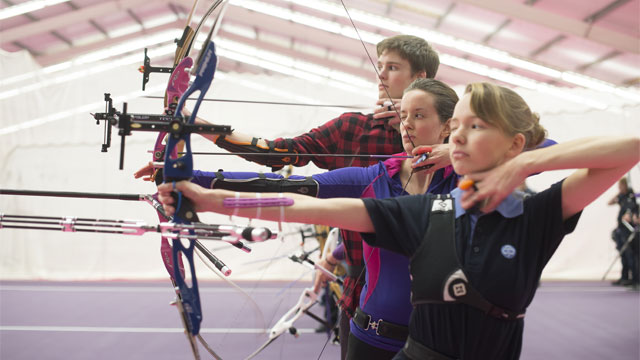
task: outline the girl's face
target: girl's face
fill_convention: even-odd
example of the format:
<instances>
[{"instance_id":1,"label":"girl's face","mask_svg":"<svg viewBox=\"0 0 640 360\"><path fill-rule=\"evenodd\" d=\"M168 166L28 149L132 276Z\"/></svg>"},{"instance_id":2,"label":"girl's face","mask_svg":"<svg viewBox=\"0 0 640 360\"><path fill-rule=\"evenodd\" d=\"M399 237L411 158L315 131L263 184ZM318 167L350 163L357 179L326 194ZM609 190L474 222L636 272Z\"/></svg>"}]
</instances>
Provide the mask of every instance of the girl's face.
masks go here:
<instances>
[{"instance_id":1,"label":"girl's face","mask_svg":"<svg viewBox=\"0 0 640 360\"><path fill-rule=\"evenodd\" d=\"M429 145L442 143L449 133L449 128L448 123L443 125L434 106L434 99L431 94L419 89L415 89L406 93L403 97L401 103L401 118L403 125L400 127L403 145L406 152L411 155L413 148L413 144L417 145Z\"/></svg>"},{"instance_id":2,"label":"girl's face","mask_svg":"<svg viewBox=\"0 0 640 360\"><path fill-rule=\"evenodd\" d=\"M476 116L470 105L471 94L465 94L461 100L457 103L451 120L450 155L455 172L460 175L490 170L521 152L521 147L517 138L525 138L520 134L513 136L508 135L495 126L488 123Z\"/></svg>"}]
</instances>

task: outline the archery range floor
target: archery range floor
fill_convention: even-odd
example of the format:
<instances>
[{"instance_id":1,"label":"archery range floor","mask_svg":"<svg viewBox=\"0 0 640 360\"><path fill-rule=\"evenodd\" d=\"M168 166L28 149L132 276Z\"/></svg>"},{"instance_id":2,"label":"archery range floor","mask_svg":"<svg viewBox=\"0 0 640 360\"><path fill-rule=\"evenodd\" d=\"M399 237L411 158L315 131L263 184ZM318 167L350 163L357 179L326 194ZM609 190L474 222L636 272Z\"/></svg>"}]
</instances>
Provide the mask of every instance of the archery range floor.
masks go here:
<instances>
[{"instance_id":1,"label":"archery range floor","mask_svg":"<svg viewBox=\"0 0 640 360\"><path fill-rule=\"evenodd\" d=\"M168 304L174 297L172 288L165 282L110 281L106 282L70 282L0 281L0 360L97 359L193 359L176 310ZM522 360L599 359L636 360L640 358L640 293L612 286L607 282L544 282L527 312ZM224 359L243 359L266 340L265 328L273 324L298 300L303 288L286 282L240 282L241 287L255 300L255 305L238 291L219 281L200 282L203 316L201 334L213 349ZM254 359L339 359L339 346L327 342L327 334L313 332L319 323L305 315L295 324L301 334L297 339L286 332ZM323 314L323 308L317 305L311 309L315 314ZM201 347L201 359L212 359Z\"/></svg>"}]
</instances>

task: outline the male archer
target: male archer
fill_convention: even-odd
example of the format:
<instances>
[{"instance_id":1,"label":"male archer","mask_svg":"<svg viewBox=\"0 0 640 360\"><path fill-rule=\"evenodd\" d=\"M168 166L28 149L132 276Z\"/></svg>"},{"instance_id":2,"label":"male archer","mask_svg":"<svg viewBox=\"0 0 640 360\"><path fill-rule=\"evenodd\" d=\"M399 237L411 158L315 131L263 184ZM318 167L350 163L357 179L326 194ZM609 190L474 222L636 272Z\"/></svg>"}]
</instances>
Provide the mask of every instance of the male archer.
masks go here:
<instances>
[{"instance_id":1,"label":"male archer","mask_svg":"<svg viewBox=\"0 0 640 360\"><path fill-rule=\"evenodd\" d=\"M289 164L296 166L304 166L310 161L320 168L330 170L350 166L368 166L377 163L377 159L364 158L296 156L270 157L261 157L261 153L349 154L381 154L390 155L403 151L398 131L399 123L400 102L404 89L417 78L434 78L439 66L439 55L424 39L408 35L398 35L385 39L377 44L378 59L377 64L379 73L377 106L373 113L365 114L357 112L347 112L308 132L292 138L278 138L274 140L267 140L236 132L227 136L203 135L220 147L231 152L255 153L256 155L241 156L248 160L277 169ZM197 117L196 123L207 124L207 120Z\"/></svg>"}]
</instances>

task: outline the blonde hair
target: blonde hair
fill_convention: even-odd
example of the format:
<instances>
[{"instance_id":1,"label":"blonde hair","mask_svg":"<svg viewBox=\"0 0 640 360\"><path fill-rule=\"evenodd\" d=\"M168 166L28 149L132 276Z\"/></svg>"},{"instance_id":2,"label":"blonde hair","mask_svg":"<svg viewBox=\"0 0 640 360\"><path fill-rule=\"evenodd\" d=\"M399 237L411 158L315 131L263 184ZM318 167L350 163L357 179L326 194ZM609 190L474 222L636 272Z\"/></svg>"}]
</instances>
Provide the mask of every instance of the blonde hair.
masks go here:
<instances>
[{"instance_id":1,"label":"blonde hair","mask_svg":"<svg viewBox=\"0 0 640 360\"><path fill-rule=\"evenodd\" d=\"M534 148L541 143L545 139L547 132L539 123L539 115L532 112L526 102L516 93L510 89L493 84L487 83L473 83L468 85L465 90L465 94L471 94L470 105L474 113L485 122L497 127L507 134L513 136L519 133L523 134L526 140L524 148L525 150Z\"/></svg>"}]
</instances>

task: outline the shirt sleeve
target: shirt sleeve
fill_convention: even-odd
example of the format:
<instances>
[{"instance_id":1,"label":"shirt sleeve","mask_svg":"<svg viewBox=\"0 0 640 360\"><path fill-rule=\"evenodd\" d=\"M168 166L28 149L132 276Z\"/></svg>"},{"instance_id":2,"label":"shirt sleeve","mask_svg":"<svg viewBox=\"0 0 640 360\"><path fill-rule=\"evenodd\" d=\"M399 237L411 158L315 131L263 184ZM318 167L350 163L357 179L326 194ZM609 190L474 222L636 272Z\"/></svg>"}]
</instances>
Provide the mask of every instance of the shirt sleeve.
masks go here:
<instances>
[{"instance_id":1,"label":"shirt sleeve","mask_svg":"<svg viewBox=\"0 0 640 360\"><path fill-rule=\"evenodd\" d=\"M375 233L362 233L363 240L372 246L382 248L409 256L414 253L426 232L429 221L429 208L430 198L427 194L381 199L363 198L364 203L375 229Z\"/></svg>"},{"instance_id":2,"label":"shirt sleeve","mask_svg":"<svg viewBox=\"0 0 640 360\"><path fill-rule=\"evenodd\" d=\"M344 243L339 243L336 248L333 250L332 255L334 258L340 261L343 261L345 258L345 250Z\"/></svg>"},{"instance_id":3,"label":"shirt sleeve","mask_svg":"<svg viewBox=\"0 0 640 360\"><path fill-rule=\"evenodd\" d=\"M315 154L335 154L341 141L344 134L340 131L345 121L345 113L341 116L331 120L322 125L294 138L278 138L272 141L266 140L269 145L276 148L287 149L293 152ZM327 169L336 169L336 158L328 157L320 157L304 156L298 158L294 165L297 166L303 166L307 164L311 161L320 168Z\"/></svg>"},{"instance_id":4,"label":"shirt sleeve","mask_svg":"<svg viewBox=\"0 0 640 360\"><path fill-rule=\"evenodd\" d=\"M380 162L379 164L364 168L352 167L339 169L319 174L313 175L313 179L317 181L319 186L318 198L333 198L337 197L360 198L364 190L378 175L380 171L384 171Z\"/></svg>"},{"instance_id":5,"label":"shirt sleeve","mask_svg":"<svg viewBox=\"0 0 640 360\"><path fill-rule=\"evenodd\" d=\"M524 212L528 214L529 234L539 234L539 242L529 244L532 246L541 246L542 266L545 265L554 253L564 237L569 233L573 232L582 213L582 211L563 221L562 208L562 181L554 184L549 188L526 199Z\"/></svg>"}]
</instances>

